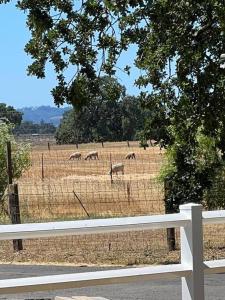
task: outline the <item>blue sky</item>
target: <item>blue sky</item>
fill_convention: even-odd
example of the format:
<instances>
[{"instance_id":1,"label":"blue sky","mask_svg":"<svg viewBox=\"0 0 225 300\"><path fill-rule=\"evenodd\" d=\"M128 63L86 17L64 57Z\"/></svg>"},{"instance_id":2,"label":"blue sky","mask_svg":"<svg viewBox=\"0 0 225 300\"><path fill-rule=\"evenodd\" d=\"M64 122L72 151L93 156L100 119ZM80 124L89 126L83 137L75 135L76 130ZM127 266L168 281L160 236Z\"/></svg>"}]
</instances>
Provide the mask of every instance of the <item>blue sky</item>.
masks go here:
<instances>
[{"instance_id":1,"label":"blue sky","mask_svg":"<svg viewBox=\"0 0 225 300\"><path fill-rule=\"evenodd\" d=\"M54 106L54 104L50 91L56 85L55 75L51 65L48 65L45 79L38 79L34 77L27 76L26 71L27 67L31 61L30 57L24 52L24 47L30 36L29 31L26 27L26 17L23 12L16 9L14 5L11 3L6 5L0 5L0 37L1 41L0 54L0 81L1 85L0 92L0 102L4 102L8 105L12 105L16 108L19 108L27 106L34 106L47 105ZM121 72L117 74L119 82L127 87L128 94L135 95L138 93L138 89L133 85L134 78L137 77L138 72L136 69L132 68L131 76L129 77ZM135 49L131 48L127 54L122 56L120 60L120 64L123 65L129 64L130 59L135 55Z\"/></svg>"}]
</instances>

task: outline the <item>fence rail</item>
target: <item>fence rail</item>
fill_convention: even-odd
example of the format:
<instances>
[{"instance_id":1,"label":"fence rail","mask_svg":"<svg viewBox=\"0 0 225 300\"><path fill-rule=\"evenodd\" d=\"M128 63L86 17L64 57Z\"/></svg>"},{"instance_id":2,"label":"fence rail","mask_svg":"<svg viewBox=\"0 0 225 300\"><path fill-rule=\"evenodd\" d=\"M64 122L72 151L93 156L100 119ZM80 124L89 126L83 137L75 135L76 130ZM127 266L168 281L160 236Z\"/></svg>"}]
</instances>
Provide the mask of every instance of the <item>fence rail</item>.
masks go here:
<instances>
[{"instance_id":1,"label":"fence rail","mask_svg":"<svg viewBox=\"0 0 225 300\"><path fill-rule=\"evenodd\" d=\"M146 216L134 217L116 218L98 219L90 220L68 221L57 222L39 223L33 223L13 225L0 225L0 240L23 239L29 239L34 238L47 237L71 235L90 234L94 234L110 232L124 232L134 230L136 231L141 230L179 227L187 225L189 221L187 217L181 214L169 214L165 215Z\"/></svg>"},{"instance_id":2,"label":"fence rail","mask_svg":"<svg viewBox=\"0 0 225 300\"><path fill-rule=\"evenodd\" d=\"M117 218L90 220L59 222L22 224L14 225L0 225L0 240L37 238L41 237L67 235L86 234L138 230L180 227L181 247L181 264L176 264L137 268L129 268L116 270L80 273L25 278L0 280L0 294L42 291L40 290L60 289L119 283L124 283L141 280L182 278L182 300L204 300L204 274L225 272L225 260L207 261L203 262L203 239L202 228L203 224L214 224L225 223L225 210L218 211L202 212L202 206L197 204L186 204L180 206L180 213L168 215Z\"/></svg>"}]
</instances>

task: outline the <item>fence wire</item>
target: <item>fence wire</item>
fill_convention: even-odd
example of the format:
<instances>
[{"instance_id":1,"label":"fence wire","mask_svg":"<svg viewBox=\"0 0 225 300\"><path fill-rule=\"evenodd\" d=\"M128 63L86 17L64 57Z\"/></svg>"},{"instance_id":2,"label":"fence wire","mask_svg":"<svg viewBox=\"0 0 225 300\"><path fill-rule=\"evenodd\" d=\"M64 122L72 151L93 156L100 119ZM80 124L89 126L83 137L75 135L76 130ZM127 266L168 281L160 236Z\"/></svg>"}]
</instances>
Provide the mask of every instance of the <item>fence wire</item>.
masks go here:
<instances>
[{"instance_id":1,"label":"fence wire","mask_svg":"<svg viewBox=\"0 0 225 300\"><path fill-rule=\"evenodd\" d=\"M112 143L79 145L77 150L76 145L54 145L45 142L38 146L33 146L31 156L32 165L23 175L18 182L21 223L63 220L73 220L87 218L97 218L119 216L128 216L158 214L164 213L164 192L162 183L158 179L160 166L163 162L163 156L161 151L158 147L140 148L137 142ZM0 248L2 260L10 260L48 262L72 262L77 264L90 263L128 264L153 263L167 255L166 238L166 230L156 230L154 231L104 234L53 238L23 241L23 250L18 253L14 253L10 242L6 241L2 243ZM124 174L118 173L110 177L111 164L124 163ZM87 153L94 150L98 152L98 159L84 160ZM80 151L81 159L68 160L71 154ZM135 152L136 158L131 160L124 157L130 152Z\"/></svg>"},{"instance_id":2,"label":"fence wire","mask_svg":"<svg viewBox=\"0 0 225 300\"><path fill-rule=\"evenodd\" d=\"M89 144L79 145L77 150L76 145L48 145L45 140L41 145L34 146L31 155L32 165L23 175L18 182L21 223L35 222L73 220L90 218L102 218L118 216L128 216L162 214L165 212L164 205L164 186L158 179L160 167L163 163L163 152L157 147L150 147L145 150L139 147L137 142L124 143L105 143L104 147L100 144ZM12 242L8 241L1 242L0 253L2 261L22 261L85 264L115 264L168 263L180 261L180 253L179 230L176 230L176 237L177 251L168 252L167 245L166 230L151 230L151 231L102 234L96 235L62 237L23 241L23 250L18 253L13 253ZM225 225L204 226L204 251L205 259L214 259L225 258ZM124 163L124 174L113 174L112 181L109 175L110 166L117 163ZM87 153L94 150L98 151L99 159L83 160ZM71 153L80 151L82 160L69 160ZM213 197L221 197L220 184L217 189L213 187ZM127 152L133 152L137 155L135 159L125 159ZM2 222L10 222L9 218L2 218Z\"/></svg>"},{"instance_id":3,"label":"fence wire","mask_svg":"<svg viewBox=\"0 0 225 300\"><path fill-rule=\"evenodd\" d=\"M81 154L81 159L69 159L70 155L75 151L74 146L67 147L63 146L55 146L55 149L45 150L36 148L32 152L32 165L30 169L24 173L19 182L19 193L21 212L23 221L68 220L66 219L124 216L164 213L164 204L163 199L164 195L163 186L159 181L158 177L160 167L163 161L163 156L158 148L150 148L146 150L140 149L136 143L136 147L125 147L126 144L116 148L115 146L102 148L98 147L84 145L83 149L79 150ZM124 173L113 174L111 179L109 174L112 164L121 163L124 165ZM84 160L85 155L92 150L96 150L96 147L98 152L98 159ZM135 152L136 159L126 159L125 157L128 152Z\"/></svg>"}]
</instances>

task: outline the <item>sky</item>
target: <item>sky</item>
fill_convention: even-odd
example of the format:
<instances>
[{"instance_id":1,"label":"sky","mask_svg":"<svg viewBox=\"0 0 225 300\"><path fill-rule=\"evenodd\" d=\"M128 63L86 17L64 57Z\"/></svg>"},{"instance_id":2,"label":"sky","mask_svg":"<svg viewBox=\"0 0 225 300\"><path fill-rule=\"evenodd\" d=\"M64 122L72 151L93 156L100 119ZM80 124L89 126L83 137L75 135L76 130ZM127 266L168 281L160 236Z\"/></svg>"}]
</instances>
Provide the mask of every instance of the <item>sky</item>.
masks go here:
<instances>
[{"instance_id":1,"label":"sky","mask_svg":"<svg viewBox=\"0 0 225 300\"><path fill-rule=\"evenodd\" d=\"M31 58L24 51L25 44L30 40L30 34L28 29L26 26L26 15L21 11L15 8L15 0L14 2L4 5L0 5L0 39L1 43L0 50L0 102L6 103L7 105L11 105L17 108L33 106L47 105L54 106L54 102L50 91L56 84L55 74L51 65L47 65L46 79L38 79L33 76L27 76L26 70L28 65L32 62ZM138 70L132 67L130 77L120 72L117 75L118 79L120 83L126 86L128 95L137 95L139 92L138 88L133 85L134 78L136 78L138 74ZM133 47L124 55L120 58L120 66L129 64L130 59L135 56L135 48Z\"/></svg>"}]
</instances>

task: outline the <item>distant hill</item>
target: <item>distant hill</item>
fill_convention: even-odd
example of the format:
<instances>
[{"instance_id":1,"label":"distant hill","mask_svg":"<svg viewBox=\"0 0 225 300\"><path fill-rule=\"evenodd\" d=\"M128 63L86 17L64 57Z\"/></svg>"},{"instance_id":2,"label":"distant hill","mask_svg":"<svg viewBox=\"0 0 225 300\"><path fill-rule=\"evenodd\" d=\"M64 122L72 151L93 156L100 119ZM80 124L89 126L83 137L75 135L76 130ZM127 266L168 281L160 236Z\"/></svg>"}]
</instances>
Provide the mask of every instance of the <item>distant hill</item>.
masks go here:
<instances>
[{"instance_id":1,"label":"distant hill","mask_svg":"<svg viewBox=\"0 0 225 300\"><path fill-rule=\"evenodd\" d=\"M23 121L32 121L33 123L37 123L37 124L43 121L47 123L51 123L56 126L58 126L62 117L63 113L71 109L71 107L60 108L48 106L42 106L38 107L25 107L17 110L23 113Z\"/></svg>"}]
</instances>

